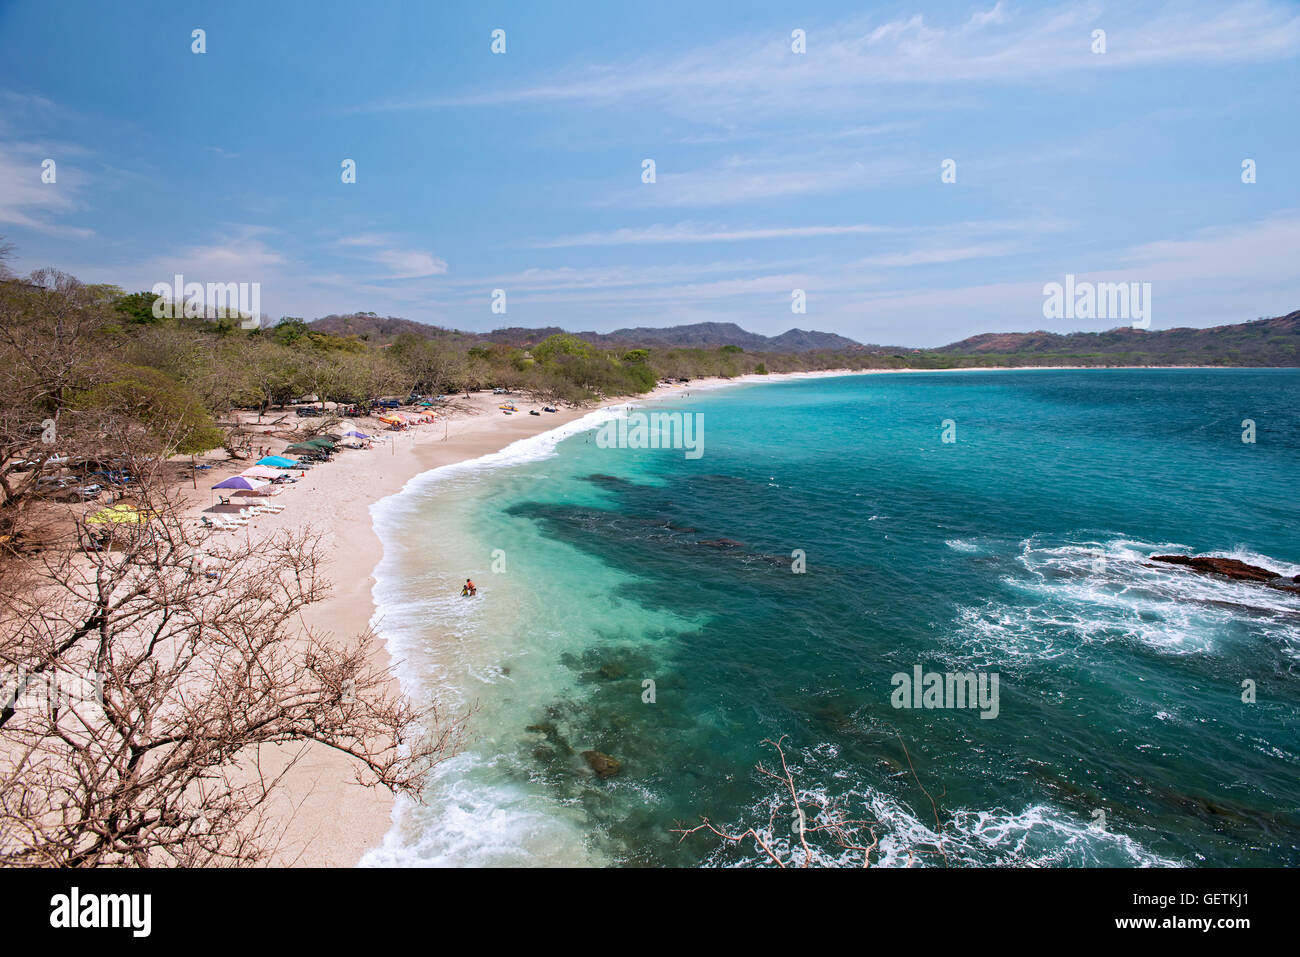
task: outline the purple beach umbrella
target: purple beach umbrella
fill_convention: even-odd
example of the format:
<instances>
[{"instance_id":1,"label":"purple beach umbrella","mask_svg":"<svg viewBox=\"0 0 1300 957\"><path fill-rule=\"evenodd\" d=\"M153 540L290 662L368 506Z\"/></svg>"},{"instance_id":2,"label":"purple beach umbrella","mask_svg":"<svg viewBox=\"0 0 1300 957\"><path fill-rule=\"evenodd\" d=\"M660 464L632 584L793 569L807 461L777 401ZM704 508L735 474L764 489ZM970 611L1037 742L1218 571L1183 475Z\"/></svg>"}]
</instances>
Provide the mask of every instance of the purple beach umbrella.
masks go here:
<instances>
[{"instance_id":1,"label":"purple beach umbrella","mask_svg":"<svg viewBox=\"0 0 1300 957\"><path fill-rule=\"evenodd\" d=\"M256 489L268 484L265 480L239 475L235 475L213 486L212 489Z\"/></svg>"}]
</instances>

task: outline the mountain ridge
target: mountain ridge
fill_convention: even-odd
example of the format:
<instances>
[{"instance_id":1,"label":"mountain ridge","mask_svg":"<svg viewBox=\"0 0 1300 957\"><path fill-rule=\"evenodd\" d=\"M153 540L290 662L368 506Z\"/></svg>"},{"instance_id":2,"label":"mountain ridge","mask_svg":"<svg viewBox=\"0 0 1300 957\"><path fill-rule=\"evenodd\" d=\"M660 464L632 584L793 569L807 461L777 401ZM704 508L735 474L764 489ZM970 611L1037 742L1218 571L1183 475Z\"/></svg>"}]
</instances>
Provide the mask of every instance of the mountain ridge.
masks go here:
<instances>
[{"instance_id":1,"label":"mountain ridge","mask_svg":"<svg viewBox=\"0 0 1300 957\"><path fill-rule=\"evenodd\" d=\"M1118 327L1100 332L1059 333L1047 331L982 333L940 347L924 348L864 344L837 334L793 328L774 337L753 333L736 324L708 322L666 327L629 327L608 333L582 332L569 333L605 349L628 349L637 347L711 349L733 346L748 352L792 354L818 352L863 354L912 361L919 355L929 360L952 362L984 362L999 357L1031 359L1051 358L1064 362L1079 360L1142 364L1300 365L1300 314L1299 310L1284 315L1204 328L1179 327L1151 330ZM384 344L407 332L427 339L479 343L498 343L526 350L551 335L569 332L559 327L506 327L483 333L466 332L395 317L381 317L371 313L323 316L308 325L316 331L339 335L355 335Z\"/></svg>"}]
</instances>

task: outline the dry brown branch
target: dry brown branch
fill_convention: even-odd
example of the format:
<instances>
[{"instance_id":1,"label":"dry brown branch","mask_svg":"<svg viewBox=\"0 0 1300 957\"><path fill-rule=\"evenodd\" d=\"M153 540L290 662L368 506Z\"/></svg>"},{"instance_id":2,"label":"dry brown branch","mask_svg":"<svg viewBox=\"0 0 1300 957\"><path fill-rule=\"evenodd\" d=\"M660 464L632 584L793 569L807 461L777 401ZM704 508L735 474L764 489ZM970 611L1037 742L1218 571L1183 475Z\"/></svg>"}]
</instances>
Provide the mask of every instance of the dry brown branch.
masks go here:
<instances>
[{"instance_id":1,"label":"dry brown branch","mask_svg":"<svg viewBox=\"0 0 1300 957\"><path fill-rule=\"evenodd\" d=\"M833 801L801 792L782 745L787 736L782 736L778 741L763 741L776 750L780 761L780 771L767 768L761 762L754 767L758 775L776 781L783 796L772 803L767 824L762 827L750 827L739 833L720 828L703 816L701 824L687 828L678 826L671 832L681 834L679 842L700 831L707 831L737 846L751 839L767 860L783 868L794 865L805 868L825 857L809 841L809 835L823 838L830 847L854 856L861 854L862 867L871 867L873 854L879 850L880 840L876 830L880 821L851 818ZM785 839L777 830L777 822L788 812L792 823L792 835L797 837L797 842ZM920 782L913 767L912 775L934 809L937 832L942 833L936 803ZM907 849L908 868L913 865L918 850Z\"/></svg>"},{"instance_id":2,"label":"dry brown branch","mask_svg":"<svg viewBox=\"0 0 1300 957\"><path fill-rule=\"evenodd\" d=\"M175 492L140 462L131 501L154 518L145 524L87 526L78 515L70 520L79 537L97 542L88 552L62 547L16 558L0 585L0 754L0 864L11 866L172 865L244 865L264 859L275 836L264 813L287 768L268 778L260 769L261 749L292 744L328 747L351 757L359 782L418 797L427 771L457 748L463 720L404 700L377 659L372 634L343 641L300 626L300 611L326 596L319 543L310 530L282 533L262 541L220 539L183 523Z\"/></svg>"},{"instance_id":3,"label":"dry brown branch","mask_svg":"<svg viewBox=\"0 0 1300 957\"><path fill-rule=\"evenodd\" d=\"M796 863L800 867L809 867L818 855L808 841L808 835L820 835L828 839L831 845L845 851L863 853L863 867L870 867L872 853L878 849L879 842L872 828L879 825L878 821L849 819L835 803L801 793L787 761L782 745L786 735L776 741L764 740L777 751L781 767L780 773L769 769L760 762L755 769L760 775L776 781L789 800L782 798L772 804L767 825L761 828L751 827L740 833L731 833L715 826L706 818L702 818L702 824L689 828L674 828L673 832L681 835L680 841L701 830L707 830L733 844L740 844L750 838L770 861L783 868ZM797 836L797 848L778 836L777 821L788 808L793 834ZM858 836L865 828L872 838L870 844L863 844Z\"/></svg>"}]
</instances>

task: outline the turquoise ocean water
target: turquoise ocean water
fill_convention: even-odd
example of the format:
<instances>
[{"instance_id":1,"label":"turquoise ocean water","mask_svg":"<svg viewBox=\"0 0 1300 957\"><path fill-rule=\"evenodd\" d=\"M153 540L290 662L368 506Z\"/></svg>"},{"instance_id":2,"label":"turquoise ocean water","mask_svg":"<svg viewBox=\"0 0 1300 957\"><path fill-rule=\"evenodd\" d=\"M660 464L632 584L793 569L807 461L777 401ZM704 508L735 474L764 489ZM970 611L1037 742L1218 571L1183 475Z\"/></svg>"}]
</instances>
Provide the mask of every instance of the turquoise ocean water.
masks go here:
<instances>
[{"instance_id":1,"label":"turquoise ocean water","mask_svg":"<svg viewBox=\"0 0 1300 957\"><path fill-rule=\"evenodd\" d=\"M424 805L400 804L392 832L366 863L492 865L602 864L691 866L763 863L753 846L731 847L704 833L680 840L673 827L708 819L735 830L767 823L782 787L753 769L775 755L762 741L782 737L801 789L876 823L880 863L946 865L1300 865L1300 595L1149 564L1151 554L1223 554L1300 575L1296 480L1300 463L1300 371L1091 370L867 375L766 383L690 393L644 407L702 415L705 454L692 461L679 450L601 448L591 428L620 410L606 411L478 461L428 473L373 509L386 554L377 574L377 629L397 658L404 689L419 700L476 707L469 749L437 770ZM985 720L976 709L895 709L891 675L923 671L998 673L999 715ZM594 748L619 760L620 774L598 779L580 754ZM482 586L477 600L458 596L465 576ZM833 845L819 846L825 861L848 860ZM1243 419L1255 422L1256 442L1242 442ZM792 571L795 549L807 556L804 574ZM1244 681L1254 682L1256 702L1242 702ZM947 419L957 441L941 441Z\"/></svg>"}]
</instances>

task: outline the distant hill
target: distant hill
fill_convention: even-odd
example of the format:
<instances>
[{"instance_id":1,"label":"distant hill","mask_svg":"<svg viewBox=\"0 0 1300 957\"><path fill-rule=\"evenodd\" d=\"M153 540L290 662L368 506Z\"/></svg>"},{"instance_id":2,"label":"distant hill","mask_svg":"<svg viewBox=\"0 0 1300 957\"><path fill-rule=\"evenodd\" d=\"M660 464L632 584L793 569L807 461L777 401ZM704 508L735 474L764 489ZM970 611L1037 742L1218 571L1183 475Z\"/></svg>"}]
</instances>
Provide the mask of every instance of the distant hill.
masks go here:
<instances>
[{"instance_id":1,"label":"distant hill","mask_svg":"<svg viewBox=\"0 0 1300 957\"><path fill-rule=\"evenodd\" d=\"M753 352L792 352L818 350L842 350L863 348L860 343L836 334L792 329L776 337L770 337L750 332L733 323L717 323L708 322L660 328L648 327L624 328L606 334L580 333L581 337L615 343L710 349L731 345Z\"/></svg>"},{"instance_id":2,"label":"distant hill","mask_svg":"<svg viewBox=\"0 0 1300 957\"><path fill-rule=\"evenodd\" d=\"M372 313L333 314L314 320L307 325L315 331L340 336L356 335L360 338L379 343L389 342L405 332L432 339L452 338L459 339L478 339L476 334L462 332L398 317L382 317Z\"/></svg>"},{"instance_id":3,"label":"distant hill","mask_svg":"<svg viewBox=\"0 0 1300 957\"><path fill-rule=\"evenodd\" d=\"M747 351L788 353L810 351L840 351L864 348L858 342L836 334L792 329L778 336L770 337L750 332L734 323L698 323L668 327L646 327L624 328L607 333L579 332L575 335L595 345L609 347L656 346L660 347L714 349L724 346L737 346ZM531 346L551 335L567 331L556 327L529 329L513 327L482 334L481 338L521 347Z\"/></svg>"},{"instance_id":4,"label":"distant hill","mask_svg":"<svg viewBox=\"0 0 1300 957\"><path fill-rule=\"evenodd\" d=\"M598 346L650 346L712 349L732 344L748 351L765 352L837 351L862 348L861 344L837 334L792 329L774 338L749 332L734 323L699 323L662 328L646 327L620 329L609 333L578 332L574 334ZM354 335L384 344L405 332L431 338L460 337L527 348L552 335L568 331L559 327L527 328L517 327L501 328L488 333L466 333L395 317L381 317L372 313L358 313L347 315L331 315L316 320L309 324L314 330L336 335Z\"/></svg>"},{"instance_id":5,"label":"distant hill","mask_svg":"<svg viewBox=\"0 0 1300 957\"><path fill-rule=\"evenodd\" d=\"M1300 365L1300 310L1284 316L1216 327L1145 330L1121 327L1102 332L1061 334L1042 331L1023 333L985 333L929 351L933 354L956 356L1016 356L1026 360L1044 357L1085 359L1107 357L1124 357L1140 360L1139 364L1281 365L1290 366Z\"/></svg>"},{"instance_id":6,"label":"distant hill","mask_svg":"<svg viewBox=\"0 0 1300 957\"><path fill-rule=\"evenodd\" d=\"M793 329L773 337L750 332L733 323L701 323L660 328L650 327L623 328L609 333L579 332L573 333L597 346L612 350L638 347L714 349L732 345L752 353L852 353L855 360L927 368L976 365L1173 365L1300 366L1300 314L1299 310L1284 316L1216 327L1143 330L1121 327L1102 332L1057 333L1045 331L980 334L942 347L927 349L865 345L837 334ZM405 332L433 339L474 343L495 342L526 349L554 334L567 331L559 327L498 329L488 333L463 332L395 317L381 317L372 313L326 316L309 324L316 330L339 335L355 335L382 346Z\"/></svg>"}]
</instances>

